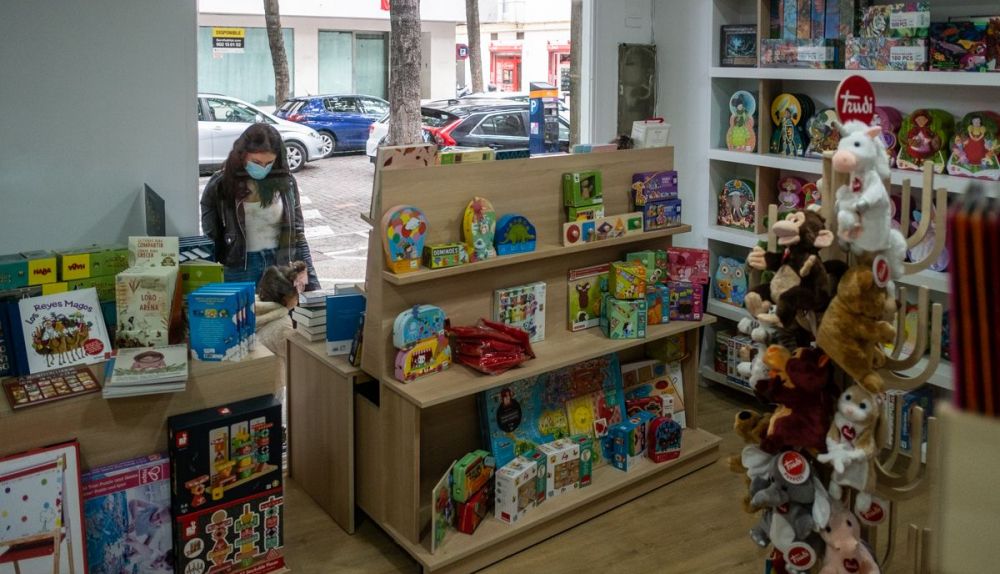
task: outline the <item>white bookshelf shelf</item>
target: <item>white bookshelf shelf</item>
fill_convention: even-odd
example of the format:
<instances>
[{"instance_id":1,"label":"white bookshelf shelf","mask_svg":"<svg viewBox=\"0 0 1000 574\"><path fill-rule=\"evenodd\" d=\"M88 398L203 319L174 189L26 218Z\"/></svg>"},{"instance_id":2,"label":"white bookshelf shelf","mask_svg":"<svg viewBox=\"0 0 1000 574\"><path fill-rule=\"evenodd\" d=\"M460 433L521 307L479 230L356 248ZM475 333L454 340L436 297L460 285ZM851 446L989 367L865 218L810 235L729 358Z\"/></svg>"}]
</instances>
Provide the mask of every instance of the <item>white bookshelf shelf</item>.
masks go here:
<instances>
[{"instance_id":1,"label":"white bookshelf shelf","mask_svg":"<svg viewBox=\"0 0 1000 574\"><path fill-rule=\"evenodd\" d=\"M704 233L708 239L718 241L729 244L742 246L748 248L752 248L757 245L761 241L767 241L767 234L758 235L749 232L717 225L708 225Z\"/></svg>"},{"instance_id":2,"label":"white bookshelf shelf","mask_svg":"<svg viewBox=\"0 0 1000 574\"><path fill-rule=\"evenodd\" d=\"M928 269L915 274L906 276L898 281L904 285L920 287L925 286L931 291L945 294L950 293L949 273L930 270Z\"/></svg>"},{"instance_id":3,"label":"white bookshelf shelf","mask_svg":"<svg viewBox=\"0 0 1000 574\"><path fill-rule=\"evenodd\" d=\"M738 323L740 320L749 316L745 310L729 304L721 302L709 296L707 308L707 312L712 315L730 320Z\"/></svg>"},{"instance_id":4,"label":"white bookshelf shelf","mask_svg":"<svg viewBox=\"0 0 1000 574\"><path fill-rule=\"evenodd\" d=\"M713 78L748 79L757 80L794 80L838 82L851 75L861 75L873 84L934 85L961 87L975 87L1000 88L1000 74L992 73L971 73L928 71L887 71L831 70L782 68L746 68L712 67L709 74Z\"/></svg>"},{"instance_id":5,"label":"white bookshelf shelf","mask_svg":"<svg viewBox=\"0 0 1000 574\"><path fill-rule=\"evenodd\" d=\"M821 175L822 171L822 163L820 159L783 156L784 155L738 152L714 148L709 150L708 155L710 160L750 165L781 170ZM971 185L977 182L982 183L986 189L991 189L995 192L1000 189L1000 182L990 182L963 177L939 174L935 174L934 181L936 188L943 188L952 193L964 193L968 191ZM921 172L893 169L891 179L893 185L900 185L906 180L910 180L912 188L921 188L923 184Z\"/></svg>"}]
</instances>

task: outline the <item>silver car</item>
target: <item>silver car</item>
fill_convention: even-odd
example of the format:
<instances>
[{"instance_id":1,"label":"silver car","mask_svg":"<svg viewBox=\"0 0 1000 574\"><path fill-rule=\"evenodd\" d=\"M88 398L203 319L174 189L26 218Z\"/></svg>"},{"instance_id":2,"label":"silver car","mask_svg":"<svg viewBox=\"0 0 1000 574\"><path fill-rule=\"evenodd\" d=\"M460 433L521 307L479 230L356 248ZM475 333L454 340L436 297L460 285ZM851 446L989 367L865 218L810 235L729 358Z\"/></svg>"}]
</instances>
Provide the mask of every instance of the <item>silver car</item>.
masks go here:
<instances>
[{"instance_id":1,"label":"silver car","mask_svg":"<svg viewBox=\"0 0 1000 574\"><path fill-rule=\"evenodd\" d=\"M198 94L199 169L205 171L216 169L224 163L236 139L253 123L266 122L274 126L280 133L285 144L289 170L296 173L308 162L324 157L330 150L324 148L324 141L316 131L306 126L278 118L254 106L236 98L215 94Z\"/></svg>"}]
</instances>

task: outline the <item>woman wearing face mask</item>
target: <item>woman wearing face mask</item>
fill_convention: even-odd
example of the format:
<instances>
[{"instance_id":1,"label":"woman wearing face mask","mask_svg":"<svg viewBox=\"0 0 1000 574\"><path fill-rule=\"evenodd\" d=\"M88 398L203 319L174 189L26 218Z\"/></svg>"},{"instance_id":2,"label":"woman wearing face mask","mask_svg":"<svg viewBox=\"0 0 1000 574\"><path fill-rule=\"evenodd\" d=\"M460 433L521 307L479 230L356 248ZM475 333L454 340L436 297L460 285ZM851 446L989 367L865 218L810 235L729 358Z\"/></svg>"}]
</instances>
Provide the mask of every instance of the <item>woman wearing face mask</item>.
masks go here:
<instances>
[{"instance_id":1,"label":"woman wearing face mask","mask_svg":"<svg viewBox=\"0 0 1000 574\"><path fill-rule=\"evenodd\" d=\"M307 280L303 290L318 290L320 286L312 263L310 251L305 237L303 219L296 181L288 171L282 139L278 131L268 124L258 123L248 128L236 141L222 169L211 177L204 190L201 200L202 231L215 241L216 260L223 264L226 282L259 282L264 270L273 265L289 265L295 261L303 261L307 268Z\"/></svg>"}]
</instances>

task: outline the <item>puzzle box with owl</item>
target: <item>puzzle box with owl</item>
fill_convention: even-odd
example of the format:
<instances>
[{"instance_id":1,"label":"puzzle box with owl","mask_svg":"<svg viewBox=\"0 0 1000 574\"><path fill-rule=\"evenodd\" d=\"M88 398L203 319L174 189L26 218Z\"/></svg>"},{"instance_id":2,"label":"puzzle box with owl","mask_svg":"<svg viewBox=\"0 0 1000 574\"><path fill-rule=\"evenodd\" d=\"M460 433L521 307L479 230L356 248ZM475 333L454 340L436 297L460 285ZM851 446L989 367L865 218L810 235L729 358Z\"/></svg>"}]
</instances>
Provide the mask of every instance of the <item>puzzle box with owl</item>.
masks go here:
<instances>
[{"instance_id":1,"label":"puzzle box with owl","mask_svg":"<svg viewBox=\"0 0 1000 574\"><path fill-rule=\"evenodd\" d=\"M624 419L624 398L620 366L617 355L610 354L527 379L521 380L483 392L478 397L484 441L495 458L497 467L502 467L517 456L524 454L537 446L587 429L587 433L599 439L611 425Z\"/></svg>"}]
</instances>

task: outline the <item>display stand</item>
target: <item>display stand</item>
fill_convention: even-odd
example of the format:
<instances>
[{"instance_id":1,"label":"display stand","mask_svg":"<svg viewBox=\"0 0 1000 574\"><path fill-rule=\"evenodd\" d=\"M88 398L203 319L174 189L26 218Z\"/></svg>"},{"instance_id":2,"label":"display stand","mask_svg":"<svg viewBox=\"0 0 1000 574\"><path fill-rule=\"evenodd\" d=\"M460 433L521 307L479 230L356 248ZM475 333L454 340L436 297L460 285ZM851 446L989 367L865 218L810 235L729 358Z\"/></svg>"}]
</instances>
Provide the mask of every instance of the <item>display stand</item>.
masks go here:
<instances>
[{"instance_id":1,"label":"display stand","mask_svg":"<svg viewBox=\"0 0 1000 574\"><path fill-rule=\"evenodd\" d=\"M603 175L605 209L608 215L626 213L632 173L672 169L672 148L558 156L382 172L377 197L376 213L396 205L417 205L429 220L428 243L459 241L463 209L474 196L489 198L499 214L519 213L535 224L539 241L535 251L441 270L423 270L397 276L386 270L380 228L369 236L367 320L364 335L363 369L380 380L376 394L357 400L357 500L362 509L422 565L424 571L472 571L501 559L717 460L720 438L697 428L698 329L715 321L710 317L698 322L675 322L649 327L646 340L610 340L595 329L574 333L566 329L567 270L617 260L627 251L669 247L673 235L691 230L689 225L563 248L561 241L564 218L560 183L564 172L599 169ZM605 466L595 471L592 485L543 504L514 526L490 518L472 535L454 534L432 555L428 539L432 487L454 460L482 445L476 396L482 391L609 353L620 352L623 361L641 356L644 342L683 334L690 352L682 361L687 422L680 459L665 463L644 465L628 474ZM542 280L547 283L546 340L533 346L538 357L500 376L484 376L460 365L405 385L394 378L395 350L391 344L393 320L401 312L419 303L440 305L454 325L468 325L491 315L493 289Z\"/></svg>"},{"instance_id":2,"label":"display stand","mask_svg":"<svg viewBox=\"0 0 1000 574\"><path fill-rule=\"evenodd\" d=\"M79 440L83 468L92 468L163 451L167 444L166 417L276 392L277 363L274 355L260 344L251 356L239 362L204 362L191 360L186 390L181 392L104 400L100 392L12 411L5 401L0 401L0 457L74 438ZM104 367L103 363L91 367L96 377L103 383Z\"/></svg>"}]
</instances>

